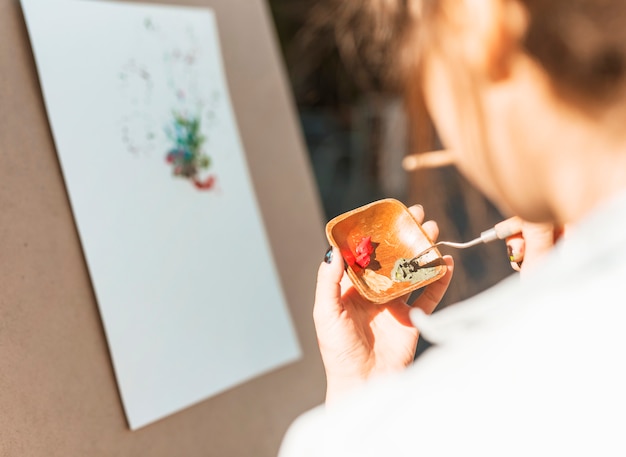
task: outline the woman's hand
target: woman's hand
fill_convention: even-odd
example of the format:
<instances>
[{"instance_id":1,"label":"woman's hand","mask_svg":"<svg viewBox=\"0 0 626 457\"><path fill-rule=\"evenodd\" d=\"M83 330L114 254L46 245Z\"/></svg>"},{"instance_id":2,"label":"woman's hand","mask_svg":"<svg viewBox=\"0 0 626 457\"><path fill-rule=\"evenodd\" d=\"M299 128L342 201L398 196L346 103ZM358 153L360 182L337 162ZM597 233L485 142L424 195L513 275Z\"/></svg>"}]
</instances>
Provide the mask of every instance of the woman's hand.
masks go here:
<instances>
[{"instance_id":1,"label":"woman's hand","mask_svg":"<svg viewBox=\"0 0 626 457\"><path fill-rule=\"evenodd\" d=\"M343 260L339 252L335 249L330 263L321 263L318 273L314 310L314 320L320 349L327 377L327 404L346 391L379 374L402 370L413 361L419 332L410 322L409 313L411 306L418 307L428 313L433 311L443 296L451 279L453 267L452 257L444 257L449 270L440 280L427 286L410 307L404 298L395 300L383 305L373 304L361 296L352 286L351 282L345 273ZM438 226L430 220L422 226L432 240L438 237ZM409 209L417 221L422 222L424 217L423 209L418 205Z\"/></svg>"},{"instance_id":2,"label":"woman's hand","mask_svg":"<svg viewBox=\"0 0 626 457\"><path fill-rule=\"evenodd\" d=\"M548 223L535 223L523 222L521 233L505 239L512 268L517 271L527 272L535 266L541 259L546 254L551 250L556 242L564 233L564 228Z\"/></svg>"}]
</instances>

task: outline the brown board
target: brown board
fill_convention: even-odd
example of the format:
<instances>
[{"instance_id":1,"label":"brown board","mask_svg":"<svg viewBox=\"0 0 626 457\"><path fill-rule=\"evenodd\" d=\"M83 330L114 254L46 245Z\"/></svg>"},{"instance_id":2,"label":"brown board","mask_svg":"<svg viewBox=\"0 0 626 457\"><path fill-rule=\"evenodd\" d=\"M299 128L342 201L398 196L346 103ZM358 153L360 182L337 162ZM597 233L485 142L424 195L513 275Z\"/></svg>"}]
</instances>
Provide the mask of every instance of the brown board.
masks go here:
<instances>
[{"instance_id":1,"label":"brown board","mask_svg":"<svg viewBox=\"0 0 626 457\"><path fill-rule=\"evenodd\" d=\"M229 88L252 178L286 297L304 354L299 362L287 365L136 431L129 431L118 393L104 333L50 131L23 15L18 0L0 0L0 457L147 456L177 456L261 457L275 456L286 428L299 413L323 401L324 380L311 318L316 271L325 247L322 213L268 9L264 0L211 0L161 3L209 7L216 13ZM232 301L252 299L254 291L241 291Z\"/></svg>"}]
</instances>

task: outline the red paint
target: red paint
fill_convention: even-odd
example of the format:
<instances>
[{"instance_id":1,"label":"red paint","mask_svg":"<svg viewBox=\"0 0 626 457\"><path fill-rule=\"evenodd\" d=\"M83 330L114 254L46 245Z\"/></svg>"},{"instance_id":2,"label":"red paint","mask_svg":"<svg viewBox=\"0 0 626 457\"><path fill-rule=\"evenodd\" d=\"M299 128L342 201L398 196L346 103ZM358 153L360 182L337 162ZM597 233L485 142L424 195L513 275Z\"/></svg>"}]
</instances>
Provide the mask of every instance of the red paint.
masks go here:
<instances>
[{"instance_id":1,"label":"red paint","mask_svg":"<svg viewBox=\"0 0 626 457\"><path fill-rule=\"evenodd\" d=\"M352 253L350 250L346 249L341 250L342 255L346 263L350 266L357 265L362 268L366 268L369 264L371 260L371 255L374 251L374 248L371 242L371 237L363 237L357 245L355 249L355 253Z\"/></svg>"},{"instance_id":2,"label":"red paint","mask_svg":"<svg viewBox=\"0 0 626 457\"><path fill-rule=\"evenodd\" d=\"M356 259L353 253L348 250L342 250L342 255L344 259L349 266L353 266L356 262Z\"/></svg>"},{"instance_id":3,"label":"red paint","mask_svg":"<svg viewBox=\"0 0 626 457\"><path fill-rule=\"evenodd\" d=\"M214 185L216 180L214 175L213 175L206 177L206 180L202 181L198 180L197 178L193 178L193 182L196 188L202 190L207 190L211 189Z\"/></svg>"},{"instance_id":4,"label":"red paint","mask_svg":"<svg viewBox=\"0 0 626 457\"><path fill-rule=\"evenodd\" d=\"M365 268L369 265L371 258L371 254L375 251L371 243L371 237L363 237L355 249L356 253L356 262L361 268Z\"/></svg>"}]
</instances>

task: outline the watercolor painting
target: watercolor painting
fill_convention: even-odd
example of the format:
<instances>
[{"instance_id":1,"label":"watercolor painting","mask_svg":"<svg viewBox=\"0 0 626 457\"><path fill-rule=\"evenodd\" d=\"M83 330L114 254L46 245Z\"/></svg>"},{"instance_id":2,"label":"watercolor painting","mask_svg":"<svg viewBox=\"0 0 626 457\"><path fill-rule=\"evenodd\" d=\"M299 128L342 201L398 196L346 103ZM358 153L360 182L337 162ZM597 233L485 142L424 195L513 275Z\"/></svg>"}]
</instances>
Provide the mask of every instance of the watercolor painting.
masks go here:
<instances>
[{"instance_id":1,"label":"watercolor painting","mask_svg":"<svg viewBox=\"0 0 626 457\"><path fill-rule=\"evenodd\" d=\"M209 8L178 7L91 0L21 0L50 126L79 236L104 329L124 411L130 428L137 429L299 359L301 352L252 182L229 93L219 37L219 22ZM240 258L255 258L255 270L240 271Z\"/></svg>"},{"instance_id":2,"label":"watercolor painting","mask_svg":"<svg viewBox=\"0 0 626 457\"><path fill-rule=\"evenodd\" d=\"M173 120L172 124L167 131L168 137L172 140L173 146L166 154L166 161L172 165L172 171L174 176L178 176L186 178L192 181L196 188L201 189L211 189L215 186L216 175L209 175L202 180L200 177L201 172L209 168L211 162L209 156L202 151L202 146L206 138L200 132L200 121L198 117L191 117L189 118L177 113L172 113Z\"/></svg>"},{"instance_id":3,"label":"watercolor painting","mask_svg":"<svg viewBox=\"0 0 626 457\"><path fill-rule=\"evenodd\" d=\"M167 28L158 23L152 16L146 15L138 28L143 40L161 49L161 60L150 62L135 56L124 62L118 74L120 94L127 111L120 121L122 140L131 154L150 153L160 141L159 135L164 133L169 141L170 148L163 156L173 176L188 180L199 190L216 190L217 175L209 171L213 162L204 147L214 125L219 92L204 93L199 82L198 60L201 56L201 50L193 27L186 26L178 33L173 33L169 22ZM154 81L155 65L163 70L166 78L167 96L172 105L168 119L155 119L152 113L153 97L163 97L163 90L156 94ZM163 123L161 132L158 127Z\"/></svg>"}]
</instances>

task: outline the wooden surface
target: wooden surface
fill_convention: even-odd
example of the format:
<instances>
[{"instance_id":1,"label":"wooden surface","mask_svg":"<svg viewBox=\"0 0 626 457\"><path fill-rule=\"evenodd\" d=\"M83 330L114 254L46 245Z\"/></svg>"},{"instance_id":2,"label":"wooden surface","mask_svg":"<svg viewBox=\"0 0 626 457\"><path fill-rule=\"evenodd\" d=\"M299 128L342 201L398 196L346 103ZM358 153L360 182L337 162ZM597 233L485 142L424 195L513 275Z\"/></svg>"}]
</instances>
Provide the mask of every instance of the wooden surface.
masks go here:
<instances>
[{"instance_id":1,"label":"wooden surface","mask_svg":"<svg viewBox=\"0 0 626 457\"><path fill-rule=\"evenodd\" d=\"M427 256L422 256L428 267L419 272L424 276L417 281L395 281L394 271L401 259L411 260L433 244L422 227L414 218L405 205L396 199L389 198L379 200L349 211L334 218L327 223L326 232L329 242L338 248L348 266L346 270L355 287L362 296L375 303L385 303L408 294L441 278L446 272L446 267L437 249L432 249ZM357 247L367 237L373 249L367 266L358 264ZM433 264L437 259L440 264Z\"/></svg>"},{"instance_id":2,"label":"wooden surface","mask_svg":"<svg viewBox=\"0 0 626 457\"><path fill-rule=\"evenodd\" d=\"M216 14L231 94L251 172L286 295L304 352L305 358L132 433L127 426L116 386L103 330L71 212L47 120L19 0L0 0L0 457L177 456L262 457L275 455L286 427L300 413L323 400L324 380L311 319L315 274L325 248L322 215L267 8L263 0L209 0L166 3L213 7ZM232 301L253 299L254 291L243 291Z\"/></svg>"}]
</instances>

